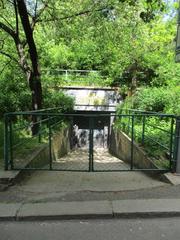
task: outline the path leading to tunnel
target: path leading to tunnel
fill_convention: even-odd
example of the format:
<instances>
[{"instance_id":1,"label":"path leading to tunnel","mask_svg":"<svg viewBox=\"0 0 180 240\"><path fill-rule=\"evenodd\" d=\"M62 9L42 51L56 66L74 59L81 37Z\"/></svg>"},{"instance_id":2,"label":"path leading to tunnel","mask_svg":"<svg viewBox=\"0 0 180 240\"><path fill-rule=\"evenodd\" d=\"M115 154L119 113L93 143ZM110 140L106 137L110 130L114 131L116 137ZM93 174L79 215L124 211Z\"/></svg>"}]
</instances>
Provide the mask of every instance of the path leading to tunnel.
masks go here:
<instances>
[{"instance_id":1,"label":"path leading to tunnel","mask_svg":"<svg viewBox=\"0 0 180 240\"><path fill-rule=\"evenodd\" d=\"M88 171L89 167L89 152L87 148L77 148L69 153L65 156L61 158L60 158L53 163L53 169L62 170L71 170ZM94 170L97 171L104 171L123 170L127 170L130 168L128 164L125 163L121 160L111 155L106 148L94 148Z\"/></svg>"},{"instance_id":2,"label":"path leading to tunnel","mask_svg":"<svg viewBox=\"0 0 180 240\"><path fill-rule=\"evenodd\" d=\"M114 199L133 199L140 198L142 199L151 197L152 198L161 198L161 195L166 198L171 198L172 189L169 195L166 192L166 188L168 193L170 186L171 185L150 177L141 172L72 172L50 171L35 171L25 178L21 180L21 182L11 187L7 191L0 193L0 201L8 203L19 202L27 203L30 202L40 202L75 201L86 201Z\"/></svg>"},{"instance_id":3,"label":"path leading to tunnel","mask_svg":"<svg viewBox=\"0 0 180 240\"><path fill-rule=\"evenodd\" d=\"M144 198L144 192L146 189L147 197L151 196L152 190L157 192L152 196L155 197L159 191L170 185L157 179L153 179L142 172L94 172L50 171L34 171L21 180L21 182L16 185L11 187L5 192L0 195L0 202L43 202L68 201L77 201L112 199L136 198L137 197ZM88 149L79 149L79 148L59 160L55 163L53 163L55 168L60 167L73 168L81 166L82 168L86 166L88 167ZM100 148L101 149L95 148L94 154L95 162L95 167L100 168L109 167L113 168L120 167L124 169L130 167L119 159L110 155L106 149ZM137 195L133 193L137 191Z\"/></svg>"}]
</instances>

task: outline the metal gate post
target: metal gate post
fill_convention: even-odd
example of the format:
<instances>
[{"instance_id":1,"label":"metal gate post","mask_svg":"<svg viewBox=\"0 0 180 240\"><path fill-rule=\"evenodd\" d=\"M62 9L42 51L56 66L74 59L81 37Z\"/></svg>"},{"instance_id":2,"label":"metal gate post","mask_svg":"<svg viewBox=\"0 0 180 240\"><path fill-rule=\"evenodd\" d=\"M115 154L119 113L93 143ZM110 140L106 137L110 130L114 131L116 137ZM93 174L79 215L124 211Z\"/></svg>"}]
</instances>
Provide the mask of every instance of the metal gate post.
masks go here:
<instances>
[{"instance_id":1,"label":"metal gate post","mask_svg":"<svg viewBox=\"0 0 180 240\"><path fill-rule=\"evenodd\" d=\"M144 145L145 135L145 125L146 117L144 114L143 118L142 127L142 145Z\"/></svg>"},{"instance_id":2,"label":"metal gate post","mask_svg":"<svg viewBox=\"0 0 180 240\"><path fill-rule=\"evenodd\" d=\"M49 130L48 134L49 148L49 170L52 170L52 138L51 123L51 119L49 115L48 118L48 126Z\"/></svg>"},{"instance_id":3,"label":"metal gate post","mask_svg":"<svg viewBox=\"0 0 180 240\"><path fill-rule=\"evenodd\" d=\"M13 130L12 125L12 121L10 118L9 125L9 141L10 155L10 162L11 170L15 169L14 168L13 159Z\"/></svg>"},{"instance_id":4,"label":"metal gate post","mask_svg":"<svg viewBox=\"0 0 180 240\"><path fill-rule=\"evenodd\" d=\"M4 135L4 159L5 163L4 166L5 170L8 170L9 164L9 140L8 142L9 134L9 118L7 114L4 115L5 120Z\"/></svg>"},{"instance_id":5,"label":"metal gate post","mask_svg":"<svg viewBox=\"0 0 180 240\"><path fill-rule=\"evenodd\" d=\"M90 116L89 123L89 172L92 172L94 170L93 157L93 127L94 119L91 117Z\"/></svg>"},{"instance_id":6,"label":"metal gate post","mask_svg":"<svg viewBox=\"0 0 180 240\"><path fill-rule=\"evenodd\" d=\"M180 117L178 117L176 121L176 126L175 141L175 148L174 155L174 159L176 163L176 173L180 174Z\"/></svg>"},{"instance_id":7,"label":"metal gate post","mask_svg":"<svg viewBox=\"0 0 180 240\"><path fill-rule=\"evenodd\" d=\"M174 166L173 165L173 146L174 132L174 118L171 119L170 134L170 145L169 152L170 154L169 161L170 159L169 164L169 170L172 171Z\"/></svg>"},{"instance_id":8,"label":"metal gate post","mask_svg":"<svg viewBox=\"0 0 180 240\"><path fill-rule=\"evenodd\" d=\"M134 157L134 115L132 115L132 119L131 134L131 159L130 166L130 170L133 170L133 167L134 163L133 165Z\"/></svg>"}]
</instances>

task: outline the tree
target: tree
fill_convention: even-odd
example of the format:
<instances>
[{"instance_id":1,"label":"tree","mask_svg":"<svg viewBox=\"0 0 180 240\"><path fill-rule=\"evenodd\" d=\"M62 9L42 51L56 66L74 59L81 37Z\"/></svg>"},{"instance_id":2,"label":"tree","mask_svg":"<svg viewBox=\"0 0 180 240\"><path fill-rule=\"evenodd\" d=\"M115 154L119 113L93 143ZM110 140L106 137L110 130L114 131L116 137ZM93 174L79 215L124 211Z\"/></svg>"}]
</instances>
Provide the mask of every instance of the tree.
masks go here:
<instances>
[{"instance_id":1,"label":"tree","mask_svg":"<svg viewBox=\"0 0 180 240\"><path fill-rule=\"evenodd\" d=\"M38 56L35 41L33 36L33 32L36 21L38 16L36 12L35 13L32 23L30 23L28 10L26 4L24 0L14 0L12 1L6 1L8 2L1 1L1 14L0 29L5 32L8 36L12 38L16 47L17 53L19 59L17 59L11 54L4 51L3 48L5 44L5 39L1 39L2 44L0 52L2 54L13 60L20 65L20 67L23 71L25 73L28 84L32 94L32 109L35 110L42 108L42 90L41 86ZM7 8L12 12L12 7L14 9L15 22L11 15L12 24L9 22L6 17L8 13ZM20 20L22 25L20 27ZM5 12L5 16L3 15Z\"/></svg>"},{"instance_id":2,"label":"tree","mask_svg":"<svg viewBox=\"0 0 180 240\"><path fill-rule=\"evenodd\" d=\"M49 63L47 59L47 55L53 53L53 49L58 51L61 47L60 55L56 54L58 62L54 61L54 56L50 58L55 62L50 66L58 66L63 51L66 51L66 55L62 63L62 67L68 67L72 66L82 68L89 68L101 70L104 75L108 74L112 77L118 79L133 61L140 63L135 58L137 53L131 54L135 48L133 44L139 40L134 38L134 32L142 31L143 27L139 28L142 22L148 23L154 19L157 14L163 10L165 5L163 0L95 0L87 0L83 1L79 0L64 0L60 1L52 0L0 0L0 4L1 8L0 13L1 46L0 53L14 62L19 66L26 76L27 81L32 94L32 109L35 110L42 108L42 97L41 76L39 58L44 54L41 63ZM12 42L16 45L16 53L11 49Z\"/></svg>"}]
</instances>

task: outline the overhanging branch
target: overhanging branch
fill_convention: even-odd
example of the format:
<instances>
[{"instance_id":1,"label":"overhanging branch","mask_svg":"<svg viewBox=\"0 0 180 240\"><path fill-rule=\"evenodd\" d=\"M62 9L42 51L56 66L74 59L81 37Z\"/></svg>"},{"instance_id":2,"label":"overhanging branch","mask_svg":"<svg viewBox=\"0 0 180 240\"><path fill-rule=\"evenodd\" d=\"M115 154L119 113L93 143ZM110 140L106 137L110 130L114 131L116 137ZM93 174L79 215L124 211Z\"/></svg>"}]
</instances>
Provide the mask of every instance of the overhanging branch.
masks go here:
<instances>
[{"instance_id":1,"label":"overhanging branch","mask_svg":"<svg viewBox=\"0 0 180 240\"><path fill-rule=\"evenodd\" d=\"M8 53L4 52L5 51L0 50L0 54L1 54L7 57L15 62L19 65L19 63L17 59Z\"/></svg>"},{"instance_id":2,"label":"overhanging branch","mask_svg":"<svg viewBox=\"0 0 180 240\"><path fill-rule=\"evenodd\" d=\"M38 19L38 22L50 22L56 20L65 20L69 19L83 15L89 14L93 12L93 11L98 12L105 10L109 7L107 5L106 7L98 8L100 9L91 10L87 10L81 11L77 13L71 15L58 18L59 17L53 17L45 20L43 19Z\"/></svg>"},{"instance_id":3,"label":"overhanging branch","mask_svg":"<svg viewBox=\"0 0 180 240\"><path fill-rule=\"evenodd\" d=\"M0 22L0 29L4 30L4 31L10 35L16 42L17 38L16 32L6 25L4 23Z\"/></svg>"}]
</instances>

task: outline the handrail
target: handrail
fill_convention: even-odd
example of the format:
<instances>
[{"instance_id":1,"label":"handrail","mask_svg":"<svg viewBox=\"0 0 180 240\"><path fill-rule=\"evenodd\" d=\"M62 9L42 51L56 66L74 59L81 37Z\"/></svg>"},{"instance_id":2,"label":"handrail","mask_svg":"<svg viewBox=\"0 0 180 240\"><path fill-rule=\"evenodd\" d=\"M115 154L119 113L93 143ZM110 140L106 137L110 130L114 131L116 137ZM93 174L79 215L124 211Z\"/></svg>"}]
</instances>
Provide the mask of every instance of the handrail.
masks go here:
<instances>
[{"instance_id":1,"label":"handrail","mask_svg":"<svg viewBox=\"0 0 180 240\"><path fill-rule=\"evenodd\" d=\"M128 132L131 139L132 139L131 144L131 170L133 170L133 144L136 139L136 124L140 123L140 129L142 136L142 143L146 146L146 141L144 141L144 138L150 139L157 144L162 147L170 153L170 162L173 158L173 141L175 137L174 130L174 120L177 116L170 114L148 112L137 110L128 111L128 114L126 113L119 114L110 112L108 113L80 113L74 112L68 113L56 112L62 109L57 107L55 108L43 109L35 111L19 112L12 112L4 114L5 118L5 161L6 171L10 165L13 170L13 152L20 144L32 138L39 138L39 142L41 139L41 135L46 137L43 138L48 142L50 151L51 151L53 137L52 137L56 130L59 129L63 121L68 121L68 123L72 123L73 117L84 117L94 120L98 118L108 117L109 118L113 117L112 120L122 119L126 119L126 123L120 120L120 124L126 124L125 127L128 126ZM148 124L147 118L153 117L160 118L162 120L167 118L167 119L171 120L170 125L170 131L164 130L164 131L166 134L162 135L167 137L168 133L167 145L162 142L160 142L158 138L155 138L149 134L146 133L146 127L149 123ZM19 116L21 121L24 115L25 122L27 120L32 121L32 116L36 116L37 121L26 125L22 121L23 125L22 128L17 125L18 129L13 127L14 122L13 121L15 115L17 120ZM14 131L21 131L22 130L25 129L26 139L18 139L21 141L13 143L13 137ZM36 135L30 137L28 129L24 128L36 126L34 125L40 125ZM150 124L152 127L163 131L163 129L160 127ZM79 104L79 106L95 106L93 105L85 105ZM108 107L114 107L114 105L102 105ZM52 164L52 156L49 152L51 159L51 166ZM25 116L31 116L28 118Z\"/></svg>"},{"instance_id":2,"label":"handrail","mask_svg":"<svg viewBox=\"0 0 180 240\"><path fill-rule=\"evenodd\" d=\"M155 114L161 116L163 115L164 116L170 117L169 116L177 118L178 116L174 114L167 114L159 112L148 111L137 109L136 109L123 108L119 110L125 111L126 109L126 111L139 112L147 114Z\"/></svg>"}]
</instances>

